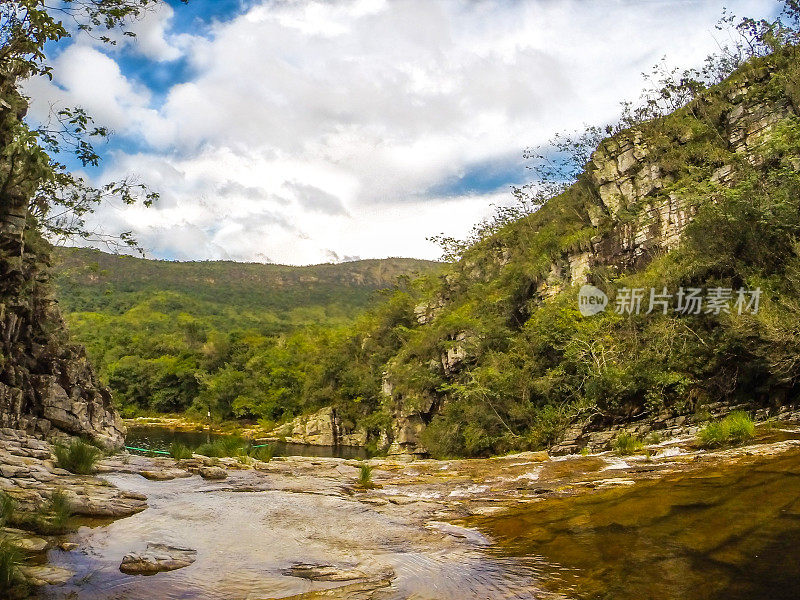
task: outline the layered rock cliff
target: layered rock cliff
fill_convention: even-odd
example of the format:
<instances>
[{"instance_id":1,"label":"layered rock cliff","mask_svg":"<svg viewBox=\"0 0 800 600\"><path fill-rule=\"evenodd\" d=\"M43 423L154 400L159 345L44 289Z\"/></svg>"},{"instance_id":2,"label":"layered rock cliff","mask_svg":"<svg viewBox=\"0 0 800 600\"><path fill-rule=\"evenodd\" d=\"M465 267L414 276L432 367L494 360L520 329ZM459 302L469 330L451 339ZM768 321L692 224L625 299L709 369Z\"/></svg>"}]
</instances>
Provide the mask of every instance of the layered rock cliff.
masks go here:
<instances>
[{"instance_id":1,"label":"layered rock cliff","mask_svg":"<svg viewBox=\"0 0 800 600\"><path fill-rule=\"evenodd\" d=\"M797 51L791 48L778 57L755 62L706 92L672 115L621 132L599 144L579 181L562 196L551 199L547 218L570 223L558 230L556 242L543 246L546 251L513 264L508 238L483 240L481 250L466 254L442 280L437 291L414 311L420 326L439 338L427 355L416 348L389 362L382 389L393 414L392 452L425 454L424 431L450 400L449 387L469 379L467 371L477 365L479 353L502 347L502 343L487 344L487 333L474 325L460 331L451 327L453 308L476 291L506 277L511 270L525 283L515 291L509 287L497 296L497 304L515 331L523 328L537 308L587 283L596 284L642 270L655 259L681 246L684 232L702 206L714 202L719 192L740 181L740 174L762 169L773 176L779 170L800 171L800 149L774 133L796 129L800 105L798 94ZM409 384L408 360L427 364L431 383ZM513 243L527 243L549 227L546 219L539 219L533 236L517 234ZM689 402L673 409L672 415L692 407ZM425 376L415 375L417 381L426 380ZM525 223L512 226L521 231Z\"/></svg>"},{"instance_id":2,"label":"layered rock cliff","mask_svg":"<svg viewBox=\"0 0 800 600\"><path fill-rule=\"evenodd\" d=\"M29 159L16 148L20 122L26 111L26 102L14 90L10 81L0 81L0 426L24 430L31 434L45 436L60 432L88 437L109 447L121 446L124 438L124 428L113 406L110 393L97 379L81 347L70 344L60 312L48 286L49 244L43 240L29 211L30 201L39 185L34 164L25 164Z\"/></svg>"}]
</instances>

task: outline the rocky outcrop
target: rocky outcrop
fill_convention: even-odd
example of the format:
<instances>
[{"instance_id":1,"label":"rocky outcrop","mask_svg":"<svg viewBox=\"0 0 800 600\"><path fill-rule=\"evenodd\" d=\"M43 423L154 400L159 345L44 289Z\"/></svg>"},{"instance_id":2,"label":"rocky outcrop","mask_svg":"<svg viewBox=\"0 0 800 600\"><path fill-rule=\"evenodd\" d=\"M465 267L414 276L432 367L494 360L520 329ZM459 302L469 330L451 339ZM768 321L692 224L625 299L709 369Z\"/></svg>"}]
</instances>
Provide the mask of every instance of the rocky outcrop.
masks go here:
<instances>
[{"instance_id":1,"label":"rocky outcrop","mask_svg":"<svg viewBox=\"0 0 800 600\"><path fill-rule=\"evenodd\" d=\"M73 514L89 517L112 518L126 517L144 510L147 506L146 500L142 495L117 489L104 480L95 477L74 475L60 468L54 463L51 444L29 437L25 431L3 428L0 432L0 489L12 497L20 513L34 513L48 501L55 490L62 490Z\"/></svg>"},{"instance_id":2,"label":"rocky outcrop","mask_svg":"<svg viewBox=\"0 0 800 600\"><path fill-rule=\"evenodd\" d=\"M120 447L124 438L124 428L112 404L110 392L99 383L83 349L70 344L60 312L49 288L49 245L40 235L38 225L30 211L31 199L39 185L40 169L26 162L30 157L8 151L0 156L0 426L21 429L30 434L44 436L59 432L90 437L108 447ZM26 102L0 78L0 124L0 148L9 148L14 138L14 131L26 110Z\"/></svg>"},{"instance_id":3,"label":"rocky outcrop","mask_svg":"<svg viewBox=\"0 0 800 600\"><path fill-rule=\"evenodd\" d=\"M65 327L56 303L48 292L46 284L46 263L41 253L25 252L23 279L26 283L20 286L6 286L0 302L0 426L24 430L30 435L47 436L60 432L72 435L87 436L109 448L120 447L124 440L124 427L112 403L110 391L100 384L82 348L69 343Z\"/></svg>"},{"instance_id":4,"label":"rocky outcrop","mask_svg":"<svg viewBox=\"0 0 800 600\"><path fill-rule=\"evenodd\" d=\"M367 442L367 432L361 429L351 430L346 428L336 411L334 407L326 407L310 415L300 416L268 433L268 439L280 439L287 442L293 443L326 446L364 446Z\"/></svg>"}]
</instances>

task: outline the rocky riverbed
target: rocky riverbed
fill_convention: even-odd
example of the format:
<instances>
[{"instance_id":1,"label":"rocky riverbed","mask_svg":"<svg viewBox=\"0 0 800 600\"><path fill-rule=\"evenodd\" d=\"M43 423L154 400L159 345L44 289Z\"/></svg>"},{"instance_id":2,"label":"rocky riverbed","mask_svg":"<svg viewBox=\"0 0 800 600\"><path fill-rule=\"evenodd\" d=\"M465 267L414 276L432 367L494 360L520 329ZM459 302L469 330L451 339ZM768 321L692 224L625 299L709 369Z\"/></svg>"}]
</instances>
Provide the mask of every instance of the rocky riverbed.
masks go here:
<instances>
[{"instance_id":1,"label":"rocky riverbed","mask_svg":"<svg viewBox=\"0 0 800 600\"><path fill-rule=\"evenodd\" d=\"M800 430L790 423L761 430L757 439L746 446L710 452L695 448L691 436L649 446L644 454L620 458L610 452L550 458L546 453L530 452L497 458L447 461L427 460L372 459L373 487L356 483L362 461L331 458L285 457L268 462L200 457L179 461L122 454L103 459L97 476L74 476L54 466L48 444L12 430L0 431L0 485L26 510L44 504L56 489L63 489L82 525L76 532L58 537L11 532L35 559L26 571L40 598L252 598L435 599L573 597L574 584L553 584L560 569L591 571L584 555L571 567L566 547L579 547L582 541L568 537L578 521L566 527L551 515L541 521L552 524L563 544L553 548L552 536L532 537L519 550L520 531L531 532L541 507L554 506L577 521L595 511L581 499L604 498L650 487L668 493L677 480L704 480L715 473L744 473L800 456ZM800 496L797 474L788 469L781 487ZM647 504L633 504L632 510L648 514Z\"/></svg>"}]
</instances>

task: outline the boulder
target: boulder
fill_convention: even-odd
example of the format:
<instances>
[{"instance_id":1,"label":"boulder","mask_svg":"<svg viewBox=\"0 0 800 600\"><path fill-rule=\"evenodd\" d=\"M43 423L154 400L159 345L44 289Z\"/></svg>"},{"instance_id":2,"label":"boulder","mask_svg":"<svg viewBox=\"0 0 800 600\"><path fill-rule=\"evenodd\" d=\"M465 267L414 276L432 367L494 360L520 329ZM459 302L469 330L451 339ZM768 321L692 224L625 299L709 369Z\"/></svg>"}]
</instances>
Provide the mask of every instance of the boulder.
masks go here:
<instances>
[{"instance_id":1,"label":"boulder","mask_svg":"<svg viewBox=\"0 0 800 600\"><path fill-rule=\"evenodd\" d=\"M202 478L210 480L222 480L227 478L227 471L221 467L215 466L204 466L199 468L199 473Z\"/></svg>"}]
</instances>

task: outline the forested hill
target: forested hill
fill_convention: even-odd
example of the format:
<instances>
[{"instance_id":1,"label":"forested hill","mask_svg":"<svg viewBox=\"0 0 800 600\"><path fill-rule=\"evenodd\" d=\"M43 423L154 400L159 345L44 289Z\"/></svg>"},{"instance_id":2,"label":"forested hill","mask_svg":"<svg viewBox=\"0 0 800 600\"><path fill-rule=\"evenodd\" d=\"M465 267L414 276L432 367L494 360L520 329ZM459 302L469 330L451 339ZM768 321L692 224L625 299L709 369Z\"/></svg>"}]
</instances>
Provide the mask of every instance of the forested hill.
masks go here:
<instances>
[{"instance_id":1,"label":"forested hill","mask_svg":"<svg viewBox=\"0 0 800 600\"><path fill-rule=\"evenodd\" d=\"M225 312L229 310L268 311L286 316L313 307L324 308L325 314L332 317L349 317L366 307L377 290L393 286L399 276L428 273L440 266L436 262L404 258L372 259L341 263L298 267L284 265L222 261L182 262L143 259L137 257L111 254L92 249L78 248L56 248L55 253L55 277L60 303L66 312L102 312L121 314L156 293L174 292L195 306L184 307L189 312Z\"/></svg>"},{"instance_id":2,"label":"forested hill","mask_svg":"<svg viewBox=\"0 0 800 600\"><path fill-rule=\"evenodd\" d=\"M116 402L126 415L142 410L179 411L197 407L212 408L219 417L248 416L275 418L294 415L305 407L300 392L309 370L300 366L313 363L327 369L315 353L325 350L347 361L338 344L345 343L347 326L386 295L379 290L398 287L398 277L437 272L438 262L396 258L299 267L227 262L168 262L113 255L94 250L61 247L53 252L56 290L74 340L84 345L103 382L110 386Z\"/></svg>"}]
</instances>

